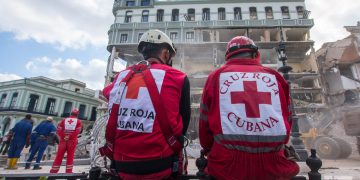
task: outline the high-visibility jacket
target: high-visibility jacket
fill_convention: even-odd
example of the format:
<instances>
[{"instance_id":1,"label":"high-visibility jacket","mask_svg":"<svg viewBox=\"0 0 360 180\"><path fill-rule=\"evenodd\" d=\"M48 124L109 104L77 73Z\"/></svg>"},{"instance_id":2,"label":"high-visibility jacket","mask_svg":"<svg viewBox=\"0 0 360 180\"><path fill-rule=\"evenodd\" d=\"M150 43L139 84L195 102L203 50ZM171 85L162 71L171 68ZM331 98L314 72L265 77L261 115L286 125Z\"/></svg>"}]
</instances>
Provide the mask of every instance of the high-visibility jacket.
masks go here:
<instances>
[{"instance_id":1,"label":"high-visibility jacket","mask_svg":"<svg viewBox=\"0 0 360 180\"><path fill-rule=\"evenodd\" d=\"M168 144L163 135L157 118L156 113L147 88L140 72L134 75L125 86L121 86L120 84L129 72L130 67L118 73L113 82L103 90L103 94L109 101L109 109L110 111L114 102L120 105L118 116L114 118L109 118L105 135L108 144L112 145L114 160L122 162L127 161L143 161L159 159L170 157L174 153ZM157 63L156 61L151 61L150 70L164 104L168 119L164 120L169 122L175 136L182 136L183 126L182 117L180 113L180 102L184 81L186 77L184 73L166 65Z\"/></svg>"},{"instance_id":2,"label":"high-visibility jacket","mask_svg":"<svg viewBox=\"0 0 360 180\"><path fill-rule=\"evenodd\" d=\"M208 173L219 179L273 179L279 177L290 177L298 173L298 167L296 163L288 161L284 155L283 146L288 142L290 133L291 126L289 106L290 102L289 87L286 81L279 73L272 69L261 66L258 59L233 59L229 61L222 67L210 74L205 85L200 108L199 135L201 145L208 154Z\"/></svg>"}]
</instances>

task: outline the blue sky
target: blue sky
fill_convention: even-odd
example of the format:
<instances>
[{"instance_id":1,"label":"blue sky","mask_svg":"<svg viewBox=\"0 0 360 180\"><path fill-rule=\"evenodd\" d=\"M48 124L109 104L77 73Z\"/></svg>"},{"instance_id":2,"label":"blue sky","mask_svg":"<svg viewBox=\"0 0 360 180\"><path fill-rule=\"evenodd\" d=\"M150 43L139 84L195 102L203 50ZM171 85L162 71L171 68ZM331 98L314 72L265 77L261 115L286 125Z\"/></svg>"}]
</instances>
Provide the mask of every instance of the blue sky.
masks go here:
<instances>
[{"instance_id":1,"label":"blue sky","mask_svg":"<svg viewBox=\"0 0 360 180\"><path fill-rule=\"evenodd\" d=\"M89 88L99 89L103 88L106 65L109 54L106 50L107 40L107 32L114 19L112 12L113 0L53 0L49 1L45 0L0 0L0 81L5 81L27 77L40 76L44 76L59 80L63 79L72 78L85 82ZM315 21L315 25L311 31L311 39L315 41L315 47L318 48L325 42L336 41L349 35L342 27L346 25L356 25L356 21L360 21L360 13L357 12L360 8L360 1L356 0L347 0L343 1L333 0L306 0L307 9L311 11L311 16Z\"/></svg>"}]
</instances>

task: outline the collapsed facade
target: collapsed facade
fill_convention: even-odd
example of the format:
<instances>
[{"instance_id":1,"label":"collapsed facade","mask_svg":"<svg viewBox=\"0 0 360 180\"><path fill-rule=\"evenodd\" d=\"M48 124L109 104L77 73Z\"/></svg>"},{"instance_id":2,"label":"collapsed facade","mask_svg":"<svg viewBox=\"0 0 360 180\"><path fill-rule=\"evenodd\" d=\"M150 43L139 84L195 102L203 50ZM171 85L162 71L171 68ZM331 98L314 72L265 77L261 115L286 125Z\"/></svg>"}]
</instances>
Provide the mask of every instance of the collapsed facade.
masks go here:
<instances>
[{"instance_id":1,"label":"collapsed facade","mask_svg":"<svg viewBox=\"0 0 360 180\"><path fill-rule=\"evenodd\" d=\"M351 139L356 137L357 141L355 145L360 153L360 123L359 119L360 113L359 109L360 107L359 97L360 87L360 22L358 22L356 26L345 26L345 28L350 34L349 36L341 40L334 42L325 43L316 53L316 57L319 65L319 70L324 91L324 105L315 108L314 114L318 117L315 125L320 133L331 136L334 135L338 137L341 136L352 144L353 140ZM328 145L326 152L330 152L333 157L340 151L343 151L343 149L349 149L343 142L339 142L336 138L334 138L336 142ZM342 127L338 131L330 132L338 126ZM351 154L351 148L348 153Z\"/></svg>"},{"instance_id":2,"label":"collapsed facade","mask_svg":"<svg viewBox=\"0 0 360 180\"><path fill-rule=\"evenodd\" d=\"M309 32L314 23L308 16L309 12L305 7L305 0L231 0L184 0L180 1L174 0L114 0L113 11L115 19L108 32L109 38L107 49L110 53L107 70L106 84L110 83L115 75L114 64L125 62L129 65L141 61L142 57L137 51L137 43L143 33L150 29L159 29L166 33L172 40L177 48L178 52L173 62L174 67L186 73L191 81L192 119L189 129L196 134L197 129L198 109L203 87L207 77L210 72L224 64L225 49L227 42L236 36L247 36L254 40L259 47L261 55L261 61L263 65L276 69L281 66L276 49L280 41L284 41L286 46L286 53L288 57L288 64L294 68L290 74L296 111L302 115L306 113L306 105L310 103L322 103L321 90L318 78L319 76L313 47L314 43L310 38Z\"/></svg>"}]
</instances>

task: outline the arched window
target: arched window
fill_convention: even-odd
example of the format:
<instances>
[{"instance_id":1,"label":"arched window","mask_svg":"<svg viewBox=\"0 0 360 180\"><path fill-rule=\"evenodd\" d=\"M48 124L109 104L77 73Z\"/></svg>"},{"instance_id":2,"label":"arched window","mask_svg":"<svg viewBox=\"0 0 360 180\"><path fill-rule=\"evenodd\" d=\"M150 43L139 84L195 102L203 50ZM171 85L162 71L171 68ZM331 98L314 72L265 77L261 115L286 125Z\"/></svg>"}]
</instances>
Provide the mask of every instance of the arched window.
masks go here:
<instances>
[{"instance_id":1,"label":"arched window","mask_svg":"<svg viewBox=\"0 0 360 180\"><path fill-rule=\"evenodd\" d=\"M149 20L149 10L144 10L143 9L142 14L141 22L148 22Z\"/></svg>"},{"instance_id":2,"label":"arched window","mask_svg":"<svg viewBox=\"0 0 360 180\"><path fill-rule=\"evenodd\" d=\"M15 107L17 100L18 94L16 91L14 94L13 92L12 98L10 104L10 108Z\"/></svg>"},{"instance_id":3,"label":"arched window","mask_svg":"<svg viewBox=\"0 0 360 180\"><path fill-rule=\"evenodd\" d=\"M158 9L157 12L157 22L163 22L164 12L164 10L162 9Z\"/></svg>"},{"instance_id":4,"label":"arched window","mask_svg":"<svg viewBox=\"0 0 360 180\"><path fill-rule=\"evenodd\" d=\"M132 19L132 13L134 12L130 11L126 11L125 18L125 23L130 23Z\"/></svg>"},{"instance_id":5,"label":"arched window","mask_svg":"<svg viewBox=\"0 0 360 180\"><path fill-rule=\"evenodd\" d=\"M37 110L38 105L39 101L39 95L34 94L30 94L29 98L29 102L27 111L29 112L33 112Z\"/></svg>"},{"instance_id":6,"label":"arched window","mask_svg":"<svg viewBox=\"0 0 360 180\"><path fill-rule=\"evenodd\" d=\"M266 19L274 19L273 14L273 12L272 7L265 7Z\"/></svg>"},{"instance_id":7,"label":"arched window","mask_svg":"<svg viewBox=\"0 0 360 180\"><path fill-rule=\"evenodd\" d=\"M188 21L195 21L195 9L191 8L192 9L188 9L188 11L186 19Z\"/></svg>"},{"instance_id":8,"label":"arched window","mask_svg":"<svg viewBox=\"0 0 360 180\"><path fill-rule=\"evenodd\" d=\"M287 6L283 6L281 7L282 17L284 19L290 19L290 17L289 8Z\"/></svg>"},{"instance_id":9,"label":"arched window","mask_svg":"<svg viewBox=\"0 0 360 180\"><path fill-rule=\"evenodd\" d=\"M235 7L234 10L234 20L241 20L242 19L241 8L239 7Z\"/></svg>"},{"instance_id":10,"label":"arched window","mask_svg":"<svg viewBox=\"0 0 360 180\"><path fill-rule=\"evenodd\" d=\"M297 6L296 8L299 20L300 19L304 19L305 18L304 7L302 6Z\"/></svg>"},{"instance_id":11,"label":"arched window","mask_svg":"<svg viewBox=\"0 0 360 180\"><path fill-rule=\"evenodd\" d=\"M141 6L150 6L150 0L141 0Z\"/></svg>"},{"instance_id":12,"label":"arched window","mask_svg":"<svg viewBox=\"0 0 360 180\"><path fill-rule=\"evenodd\" d=\"M226 13L225 8L218 8L218 20L226 20Z\"/></svg>"},{"instance_id":13,"label":"arched window","mask_svg":"<svg viewBox=\"0 0 360 180\"><path fill-rule=\"evenodd\" d=\"M205 21L209 21L210 19L210 9L208 8L204 8L203 11L202 16L202 20Z\"/></svg>"},{"instance_id":14,"label":"arched window","mask_svg":"<svg viewBox=\"0 0 360 180\"><path fill-rule=\"evenodd\" d=\"M7 95L8 94L2 94L0 101L0 107L4 107Z\"/></svg>"},{"instance_id":15,"label":"arched window","mask_svg":"<svg viewBox=\"0 0 360 180\"><path fill-rule=\"evenodd\" d=\"M249 8L250 12L250 19L253 20L257 20L258 19L257 15L257 11L256 7L251 7Z\"/></svg>"},{"instance_id":16,"label":"arched window","mask_svg":"<svg viewBox=\"0 0 360 180\"><path fill-rule=\"evenodd\" d=\"M173 9L172 12L172 16L171 20L174 21L179 21L179 9Z\"/></svg>"}]
</instances>

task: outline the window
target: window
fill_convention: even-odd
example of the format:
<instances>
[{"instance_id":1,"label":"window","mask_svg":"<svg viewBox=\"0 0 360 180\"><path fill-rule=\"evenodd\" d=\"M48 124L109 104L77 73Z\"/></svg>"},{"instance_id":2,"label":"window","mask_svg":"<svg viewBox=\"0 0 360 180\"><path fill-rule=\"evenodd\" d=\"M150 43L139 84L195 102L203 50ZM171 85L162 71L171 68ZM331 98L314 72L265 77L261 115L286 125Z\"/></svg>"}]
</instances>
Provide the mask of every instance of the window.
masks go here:
<instances>
[{"instance_id":1,"label":"window","mask_svg":"<svg viewBox=\"0 0 360 180\"><path fill-rule=\"evenodd\" d=\"M274 19L273 14L273 12L272 7L265 7L266 17L266 19Z\"/></svg>"},{"instance_id":2,"label":"window","mask_svg":"<svg viewBox=\"0 0 360 180\"><path fill-rule=\"evenodd\" d=\"M75 88L75 92L80 92L80 88Z\"/></svg>"},{"instance_id":3,"label":"window","mask_svg":"<svg viewBox=\"0 0 360 180\"><path fill-rule=\"evenodd\" d=\"M164 10L163 9L159 9L158 11L157 9L157 22L163 22L164 12Z\"/></svg>"},{"instance_id":4,"label":"window","mask_svg":"<svg viewBox=\"0 0 360 180\"><path fill-rule=\"evenodd\" d=\"M29 96L29 100L28 109L27 108L28 112L32 112L36 111L39 99L39 96L34 94L32 94Z\"/></svg>"},{"instance_id":5,"label":"window","mask_svg":"<svg viewBox=\"0 0 360 180\"><path fill-rule=\"evenodd\" d=\"M283 6L281 7L282 17L284 19L290 19L290 17L289 10L287 6Z\"/></svg>"},{"instance_id":6,"label":"window","mask_svg":"<svg viewBox=\"0 0 360 180\"><path fill-rule=\"evenodd\" d=\"M14 92L11 100L10 107L10 108L15 107L18 95L18 94L16 91L15 94ZM0 106L1 108L1 104Z\"/></svg>"},{"instance_id":7,"label":"window","mask_svg":"<svg viewBox=\"0 0 360 180\"><path fill-rule=\"evenodd\" d=\"M127 41L128 35L126 34L121 34L120 41L120 43L127 43Z\"/></svg>"},{"instance_id":8,"label":"window","mask_svg":"<svg viewBox=\"0 0 360 180\"><path fill-rule=\"evenodd\" d=\"M257 15L257 11L256 7L251 7L249 8L250 12L250 19L253 20L257 20L258 19Z\"/></svg>"},{"instance_id":9,"label":"window","mask_svg":"<svg viewBox=\"0 0 360 180\"><path fill-rule=\"evenodd\" d=\"M176 32L170 32L170 38L173 42L174 41L178 39L178 33Z\"/></svg>"},{"instance_id":10,"label":"window","mask_svg":"<svg viewBox=\"0 0 360 180\"><path fill-rule=\"evenodd\" d=\"M150 6L150 0L141 0L141 6Z\"/></svg>"},{"instance_id":11,"label":"window","mask_svg":"<svg viewBox=\"0 0 360 180\"><path fill-rule=\"evenodd\" d=\"M226 13L225 8L218 8L218 20L226 20Z\"/></svg>"},{"instance_id":12,"label":"window","mask_svg":"<svg viewBox=\"0 0 360 180\"><path fill-rule=\"evenodd\" d=\"M78 115L79 119L85 120L88 118L86 117L85 116L86 105L82 104L80 104L79 109L79 117Z\"/></svg>"},{"instance_id":13,"label":"window","mask_svg":"<svg viewBox=\"0 0 360 180\"><path fill-rule=\"evenodd\" d=\"M194 32L186 32L186 40L187 42L191 42L194 41Z\"/></svg>"},{"instance_id":14,"label":"window","mask_svg":"<svg viewBox=\"0 0 360 180\"><path fill-rule=\"evenodd\" d=\"M171 20L174 21L179 21L179 9L173 9L172 12L172 16Z\"/></svg>"},{"instance_id":15,"label":"window","mask_svg":"<svg viewBox=\"0 0 360 180\"><path fill-rule=\"evenodd\" d=\"M133 1L128 1L130 0L126 1L126 6L129 7L135 6L135 1L131 0Z\"/></svg>"},{"instance_id":16,"label":"window","mask_svg":"<svg viewBox=\"0 0 360 180\"><path fill-rule=\"evenodd\" d=\"M242 19L241 8L239 7L235 7L234 10L234 20L241 20Z\"/></svg>"},{"instance_id":17,"label":"window","mask_svg":"<svg viewBox=\"0 0 360 180\"><path fill-rule=\"evenodd\" d=\"M203 42L210 42L211 40L210 36L210 32L208 31L204 31L202 32L203 36Z\"/></svg>"},{"instance_id":18,"label":"window","mask_svg":"<svg viewBox=\"0 0 360 180\"><path fill-rule=\"evenodd\" d=\"M127 11L125 15L125 23L130 23L132 19L132 11Z\"/></svg>"},{"instance_id":19,"label":"window","mask_svg":"<svg viewBox=\"0 0 360 180\"><path fill-rule=\"evenodd\" d=\"M204 8L203 11L202 16L202 20L205 21L209 21L210 19L210 9L208 8Z\"/></svg>"},{"instance_id":20,"label":"window","mask_svg":"<svg viewBox=\"0 0 360 180\"><path fill-rule=\"evenodd\" d=\"M45 114L55 115L53 114L55 114L54 109L55 111L55 105L56 99L52 98L48 98L47 103L45 109Z\"/></svg>"},{"instance_id":21,"label":"window","mask_svg":"<svg viewBox=\"0 0 360 180\"><path fill-rule=\"evenodd\" d=\"M91 115L90 120L91 121L95 121L96 119L97 114L96 107L92 107Z\"/></svg>"},{"instance_id":22,"label":"window","mask_svg":"<svg viewBox=\"0 0 360 180\"><path fill-rule=\"evenodd\" d=\"M302 6L297 6L296 8L299 20L300 19L304 19L305 18L304 13L304 7Z\"/></svg>"},{"instance_id":23,"label":"window","mask_svg":"<svg viewBox=\"0 0 360 180\"><path fill-rule=\"evenodd\" d=\"M0 107L4 107L7 95L8 94L4 94L1 96L0 103Z\"/></svg>"},{"instance_id":24,"label":"window","mask_svg":"<svg viewBox=\"0 0 360 180\"><path fill-rule=\"evenodd\" d=\"M188 12L186 20L189 21L195 21L195 9L188 9Z\"/></svg>"},{"instance_id":25,"label":"window","mask_svg":"<svg viewBox=\"0 0 360 180\"><path fill-rule=\"evenodd\" d=\"M143 34L144 33L139 33L138 36L138 42L139 42Z\"/></svg>"},{"instance_id":26,"label":"window","mask_svg":"<svg viewBox=\"0 0 360 180\"><path fill-rule=\"evenodd\" d=\"M149 10L143 10L142 15L142 17L141 22L148 22L149 18Z\"/></svg>"},{"instance_id":27,"label":"window","mask_svg":"<svg viewBox=\"0 0 360 180\"><path fill-rule=\"evenodd\" d=\"M69 117L70 115L70 114L72 107L72 102L66 101L65 103L63 112L62 117Z\"/></svg>"}]
</instances>

